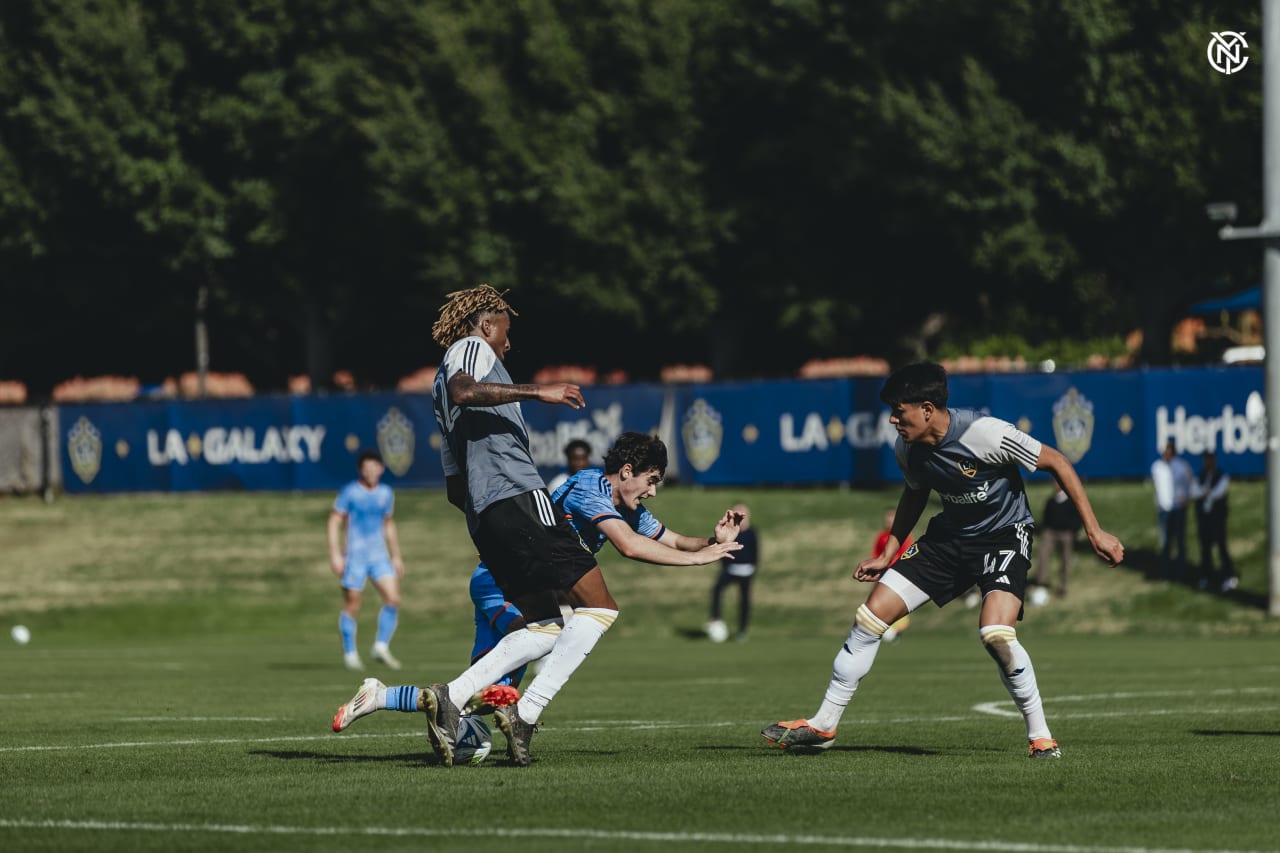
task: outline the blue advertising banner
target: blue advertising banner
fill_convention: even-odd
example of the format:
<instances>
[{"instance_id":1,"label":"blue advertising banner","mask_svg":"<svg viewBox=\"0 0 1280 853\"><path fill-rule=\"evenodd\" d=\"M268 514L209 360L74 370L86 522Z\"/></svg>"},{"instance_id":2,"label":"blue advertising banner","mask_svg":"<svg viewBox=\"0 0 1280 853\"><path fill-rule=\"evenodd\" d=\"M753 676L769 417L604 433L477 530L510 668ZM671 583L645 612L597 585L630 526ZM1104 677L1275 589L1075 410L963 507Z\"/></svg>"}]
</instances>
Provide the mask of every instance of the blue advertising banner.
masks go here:
<instances>
[{"instance_id":1,"label":"blue advertising banner","mask_svg":"<svg viewBox=\"0 0 1280 853\"><path fill-rule=\"evenodd\" d=\"M1222 469L1234 475L1259 475L1265 472L1265 432L1261 420L1249 421L1245 410L1252 395L1261 409L1262 370L1255 368L957 376L950 377L950 405L982 410L1011 422L1067 455L1085 478L1144 478L1166 440L1173 438L1180 452L1195 458L1206 449L1217 451ZM878 397L881 379L689 385L679 391L677 412L684 476L694 482L709 485L844 483L871 484L902 481L892 454L896 434Z\"/></svg>"},{"instance_id":2,"label":"blue advertising banner","mask_svg":"<svg viewBox=\"0 0 1280 853\"><path fill-rule=\"evenodd\" d=\"M681 451L681 475L699 484L718 485L842 482L850 478L853 442L877 441L865 433L875 428L871 421L854 421L851 417L852 379L696 384L680 387L677 395L675 424Z\"/></svg>"},{"instance_id":3,"label":"blue advertising banner","mask_svg":"<svg viewBox=\"0 0 1280 853\"><path fill-rule=\"evenodd\" d=\"M391 486L438 487L444 484L439 454L441 440L428 394L385 393L337 396L266 397L238 400L166 401L62 406L64 487L69 492L248 490L336 490L356 476L355 461L361 448L378 448L387 466L386 480ZM581 410L531 403L523 405L535 459L549 477L563 468L563 445L573 438L586 438L597 461L623 430L655 431L662 413L663 389L659 386L584 388L588 408Z\"/></svg>"},{"instance_id":4,"label":"blue advertising banner","mask_svg":"<svg viewBox=\"0 0 1280 853\"><path fill-rule=\"evenodd\" d=\"M576 411L565 406L536 403L523 403L522 409L529 432L531 453L543 476L548 479L564 470L565 462L564 447L570 440L581 439L590 444L592 464L602 465L604 455L621 433L627 431L658 433L666 390L662 385L638 385L624 386L587 386L582 389L586 407Z\"/></svg>"},{"instance_id":5,"label":"blue advertising banner","mask_svg":"<svg viewBox=\"0 0 1280 853\"><path fill-rule=\"evenodd\" d=\"M355 476L355 457L362 447L377 447L383 455L391 485L434 488L443 485L437 429L429 395L388 393L322 397L264 397L246 400L145 402L62 406L64 488L69 492L337 489ZM585 410L531 403L523 405L534 459L547 478L562 470L564 445L578 437L590 443L596 464L622 431L658 432L668 402L674 415L671 453L685 481L709 485L852 483L872 484L901 482L892 451L897 436L878 397L882 379L827 380L587 387ZM1255 368L958 376L950 380L951 405L981 409L1011 422L1067 455L1085 478L1143 478L1168 439L1198 467L1200 452L1216 450L1223 470L1234 475L1261 475L1265 470L1265 429L1261 419L1247 416L1262 409L1262 370Z\"/></svg>"}]
</instances>

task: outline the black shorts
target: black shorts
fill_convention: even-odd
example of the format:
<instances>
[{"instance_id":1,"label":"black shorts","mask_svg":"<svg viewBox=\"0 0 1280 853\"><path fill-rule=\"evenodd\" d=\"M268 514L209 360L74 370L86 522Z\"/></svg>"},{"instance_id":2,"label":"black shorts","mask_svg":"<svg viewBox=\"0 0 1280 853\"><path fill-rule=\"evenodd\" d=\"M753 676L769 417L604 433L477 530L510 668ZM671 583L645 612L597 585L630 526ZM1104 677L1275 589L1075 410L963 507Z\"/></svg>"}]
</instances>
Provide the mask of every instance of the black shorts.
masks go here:
<instances>
[{"instance_id":1,"label":"black shorts","mask_svg":"<svg viewBox=\"0 0 1280 853\"><path fill-rule=\"evenodd\" d=\"M473 540L483 561L506 597L512 599L540 591L570 589L584 575L596 566L596 560L561 513L556 512L545 490L536 490L491 504L479 516Z\"/></svg>"},{"instance_id":2,"label":"black shorts","mask_svg":"<svg viewBox=\"0 0 1280 853\"><path fill-rule=\"evenodd\" d=\"M892 568L925 593L940 607L963 594L976 584L984 597L987 593L997 590L1014 593L1021 601L1024 597L1031 562L1032 542L1032 525L1020 524L984 536L968 537L925 536L902 555Z\"/></svg>"}]
</instances>

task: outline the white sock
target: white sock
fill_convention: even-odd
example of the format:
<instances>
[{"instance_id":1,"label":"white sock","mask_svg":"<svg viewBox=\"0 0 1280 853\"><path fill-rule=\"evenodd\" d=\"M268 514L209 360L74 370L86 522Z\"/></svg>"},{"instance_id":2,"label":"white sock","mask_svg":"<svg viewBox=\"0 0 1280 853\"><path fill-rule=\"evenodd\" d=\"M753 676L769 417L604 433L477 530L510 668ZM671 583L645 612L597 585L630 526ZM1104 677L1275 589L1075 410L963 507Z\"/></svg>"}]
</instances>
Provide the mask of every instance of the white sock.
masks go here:
<instances>
[{"instance_id":1,"label":"white sock","mask_svg":"<svg viewBox=\"0 0 1280 853\"><path fill-rule=\"evenodd\" d=\"M985 648L997 663L1001 679L1024 717L1029 741L1039 738L1052 738L1043 711L1042 703L1032 662L1024 647L1018 642L1015 629L1010 626L994 625L980 628L980 636Z\"/></svg>"},{"instance_id":2,"label":"white sock","mask_svg":"<svg viewBox=\"0 0 1280 853\"><path fill-rule=\"evenodd\" d=\"M504 675L529 662L547 655L555 645L562 629L557 619L527 625L522 629L509 633L491 650L448 684L450 699L460 711L476 692L496 682Z\"/></svg>"},{"instance_id":3,"label":"white sock","mask_svg":"<svg viewBox=\"0 0 1280 853\"><path fill-rule=\"evenodd\" d=\"M599 608L576 608L573 617L564 628L537 676L525 691L517 706L518 715L527 723L535 723L543 710L587 657L594 647L616 620L619 611Z\"/></svg>"},{"instance_id":4,"label":"white sock","mask_svg":"<svg viewBox=\"0 0 1280 853\"><path fill-rule=\"evenodd\" d=\"M822 703L817 713L809 719L809 724L820 731L833 731L837 728L844 711L862 678L870 671L879 647L882 636L889 626L881 620L865 605L860 606L855 617L855 626L834 660L832 677Z\"/></svg>"}]
</instances>

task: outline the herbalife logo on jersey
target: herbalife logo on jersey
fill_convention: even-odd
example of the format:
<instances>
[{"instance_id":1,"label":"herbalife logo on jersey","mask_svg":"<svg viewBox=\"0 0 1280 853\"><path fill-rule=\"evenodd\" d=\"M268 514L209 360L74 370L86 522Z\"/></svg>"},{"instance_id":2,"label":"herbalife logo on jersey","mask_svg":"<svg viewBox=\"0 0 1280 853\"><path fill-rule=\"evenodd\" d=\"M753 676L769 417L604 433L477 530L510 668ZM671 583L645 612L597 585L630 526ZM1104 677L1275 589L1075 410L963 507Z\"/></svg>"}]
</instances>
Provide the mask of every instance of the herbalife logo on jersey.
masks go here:
<instances>
[{"instance_id":1,"label":"herbalife logo on jersey","mask_svg":"<svg viewBox=\"0 0 1280 853\"><path fill-rule=\"evenodd\" d=\"M1198 454L1208 451L1219 451L1225 454L1265 453L1267 440L1264 419L1251 419L1228 404L1223 406L1220 415L1205 417L1188 413L1184 406L1176 406L1171 413L1167 406L1156 407L1156 448L1163 448L1171 438L1180 452Z\"/></svg>"}]
</instances>

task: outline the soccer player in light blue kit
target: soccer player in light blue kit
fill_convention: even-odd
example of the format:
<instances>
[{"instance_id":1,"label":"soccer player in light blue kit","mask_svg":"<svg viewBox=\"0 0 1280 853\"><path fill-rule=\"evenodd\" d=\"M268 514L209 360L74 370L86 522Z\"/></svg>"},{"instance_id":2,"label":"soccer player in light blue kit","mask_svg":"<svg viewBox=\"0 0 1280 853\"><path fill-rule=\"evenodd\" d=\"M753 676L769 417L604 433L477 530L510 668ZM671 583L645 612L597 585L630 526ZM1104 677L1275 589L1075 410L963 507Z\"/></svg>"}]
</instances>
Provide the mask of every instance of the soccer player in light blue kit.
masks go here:
<instances>
[{"instance_id":1,"label":"soccer player in light blue kit","mask_svg":"<svg viewBox=\"0 0 1280 853\"><path fill-rule=\"evenodd\" d=\"M1029 758L1058 759L1061 752L1047 725L1033 665L1014 628L1022 614L1034 525L1019 470L1049 472L1074 503L1095 553L1112 566L1125 556L1122 542L1100 527L1078 475L1066 457L1007 422L971 409L948 408L947 374L939 364L924 362L902 367L887 379L879 397L890 409L890 422L900 434L894 452L906 482L883 554L860 562L853 575L859 581L876 583L865 604L857 610L854 627L836 657L831 680L819 710L810 718L775 723L762 729L762 735L780 748L827 748L833 742L839 722L861 679L871 670L880 642L889 626L932 599L939 608L977 584L983 596L978 635L1026 724ZM925 535L898 557L898 550L928 505L931 491L937 491L944 509L931 519Z\"/></svg>"},{"instance_id":2,"label":"soccer player in light blue kit","mask_svg":"<svg viewBox=\"0 0 1280 853\"><path fill-rule=\"evenodd\" d=\"M384 604L379 613L376 638L371 651L372 659L394 669L400 669L400 663L390 652L389 643L396 628L400 601L399 578L405 573L393 515L394 497L391 487L379 482L385 470L379 452L365 449L358 457L359 478L345 486L337 496L328 521L328 543L331 569L341 580L344 602L339 619L344 655L344 665L351 670L364 669L356 647L357 623L364 586L370 579L381 596ZM344 520L346 524L346 549L341 546L341 531Z\"/></svg>"},{"instance_id":3,"label":"soccer player in light blue kit","mask_svg":"<svg viewBox=\"0 0 1280 853\"><path fill-rule=\"evenodd\" d=\"M641 432L623 433L605 456L605 467L578 470L554 491L551 504L567 519L589 551L596 555L608 540L627 558L662 565L706 565L720 549L715 546L736 542L743 514L729 509L719 521L712 536L705 538L684 536L664 526L640 503L656 494L656 488L664 476L668 459L664 442ZM476 632L472 661L484 656L522 618L518 609L506 599L483 562L472 575L470 591L475 610ZM518 685L523 669L505 676L498 684ZM735 551L740 545L722 550Z\"/></svg>"}]
</instances>

